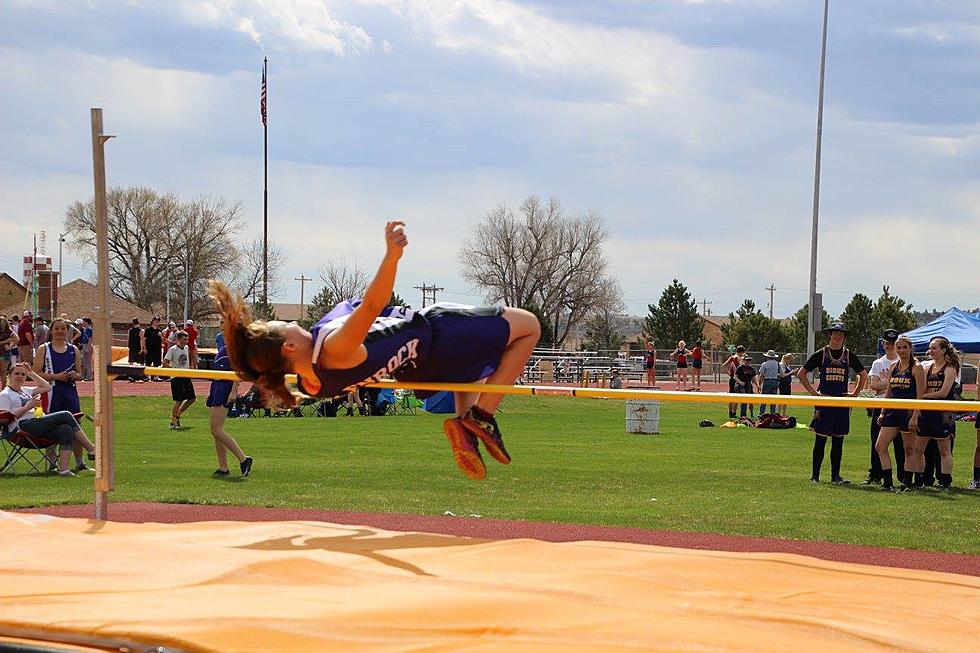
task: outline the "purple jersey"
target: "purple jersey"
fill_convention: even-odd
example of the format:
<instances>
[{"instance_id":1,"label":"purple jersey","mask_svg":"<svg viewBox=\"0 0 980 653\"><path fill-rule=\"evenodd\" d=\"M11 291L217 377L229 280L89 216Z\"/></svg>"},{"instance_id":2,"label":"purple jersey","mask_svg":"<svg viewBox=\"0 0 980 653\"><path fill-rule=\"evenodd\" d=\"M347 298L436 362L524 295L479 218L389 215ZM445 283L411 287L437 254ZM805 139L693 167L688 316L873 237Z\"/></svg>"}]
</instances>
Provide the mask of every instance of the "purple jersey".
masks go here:
<instances>
[{"instance_id":1,"label":"purple jersey","mask_svg":"<svg viewBox=\"0 0 980 653\"><path fill-rule=\"evenodd\" d=\"M328 369L320 367L318 361L323 342L329 334L342 326L360 303L347 301L340 304L317 322L311 330L314 345L313 356L314 369L321 386L316 395L323 397L339 396L351 387L389 377L402 380L429 381L474 381L484 378L495 370L509 337L509 327L499 307L477 308L449 303L437 303L419 311L401 307L387 307L375 318L363 343L367 351L367 358L355 367L348 369ZM299 387L305 394L311 394L305 388L301 377Z\"/></svg>"}]
</instances>

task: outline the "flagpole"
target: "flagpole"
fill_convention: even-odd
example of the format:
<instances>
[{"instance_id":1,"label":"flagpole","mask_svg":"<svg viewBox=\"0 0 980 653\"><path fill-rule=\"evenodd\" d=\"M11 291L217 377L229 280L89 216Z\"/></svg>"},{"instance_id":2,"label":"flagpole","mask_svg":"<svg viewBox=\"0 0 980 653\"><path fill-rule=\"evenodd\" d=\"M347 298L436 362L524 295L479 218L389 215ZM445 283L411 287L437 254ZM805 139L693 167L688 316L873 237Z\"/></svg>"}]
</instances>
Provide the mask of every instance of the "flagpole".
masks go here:
<instances>
[{"instance_id":1,"label":"flagpole","mask_svg":"<svg viewBox=\"0 0 980 653\"><path fill-rule=\"evenodd\" d=\"M264 196L263 201L264 205L263 226L263 304L268 305L268 141L267 118L267 58L263 58L262 91L262 117L264 137Z\"/></svg>"}]
</instances>

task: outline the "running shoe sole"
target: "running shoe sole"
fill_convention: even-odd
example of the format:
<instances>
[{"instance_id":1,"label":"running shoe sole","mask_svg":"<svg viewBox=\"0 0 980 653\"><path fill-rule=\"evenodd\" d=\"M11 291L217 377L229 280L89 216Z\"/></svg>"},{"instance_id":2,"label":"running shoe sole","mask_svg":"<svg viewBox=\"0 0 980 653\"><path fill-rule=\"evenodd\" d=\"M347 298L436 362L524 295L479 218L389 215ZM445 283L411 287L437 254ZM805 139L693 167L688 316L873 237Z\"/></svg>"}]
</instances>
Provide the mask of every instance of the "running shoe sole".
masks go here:
<instances>
[{"instance_id":1,"label":"running shoe sole","mask_svg":"<svg viewBox=\"0 0 980 653\"><path fill-rule=\"evenodd\" d=\"M468 477L475 480L483 480L486 476L486 467L477 448L477 440L461 422L459 418L444 420L443 428L452 450L455 461L460 470Z\"/></svg>"},{"instance_id":2,"label":"running shoe sole","mask_svg":"<svg viewBox=\"0 0 980 653\"><path fill-rule=\"evenodd\" d=\"M463 427L471 434L477 437L482 443L489 454L498 462L505 465L511 463L511 457L503 447L502 442L496 439L474 419L464 416L461 420Z\"/></svg>"}]
</instances>

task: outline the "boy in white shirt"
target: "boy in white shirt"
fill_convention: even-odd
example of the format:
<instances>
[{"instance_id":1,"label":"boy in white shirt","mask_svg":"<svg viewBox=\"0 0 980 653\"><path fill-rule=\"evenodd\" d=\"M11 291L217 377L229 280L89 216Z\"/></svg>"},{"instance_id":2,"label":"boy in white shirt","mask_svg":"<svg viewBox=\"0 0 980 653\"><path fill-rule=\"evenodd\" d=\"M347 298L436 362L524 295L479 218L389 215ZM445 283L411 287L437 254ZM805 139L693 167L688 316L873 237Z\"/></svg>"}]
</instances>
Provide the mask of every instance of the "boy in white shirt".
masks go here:
<instances>
[{"instance_id":1,"label":"boy in white shirt","mask_svg":"<svg viewBox=\"0 0 980 653\"><path fill-rule=\"evenodd\" d=\"M180 417L194 402L196 397L191 378L174 377L170 379L172 398L174 402L170 422L170 429L181 429ZM173 367L179 369L190 369L190 350L188 344L188 335L183 331L179 331L176 336L176 344L170 347L163 361L163 367Z\"/></svg>"}]
</instances>

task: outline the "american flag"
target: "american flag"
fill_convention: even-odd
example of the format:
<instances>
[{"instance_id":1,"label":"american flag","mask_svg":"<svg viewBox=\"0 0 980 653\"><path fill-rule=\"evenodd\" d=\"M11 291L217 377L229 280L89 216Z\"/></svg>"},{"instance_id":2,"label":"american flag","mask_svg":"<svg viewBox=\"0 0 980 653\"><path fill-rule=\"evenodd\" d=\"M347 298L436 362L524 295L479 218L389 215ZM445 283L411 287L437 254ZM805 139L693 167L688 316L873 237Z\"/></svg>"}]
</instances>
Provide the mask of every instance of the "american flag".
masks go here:
<instances>
[{"instance_id":1,"label":"american flag","mask_svg":"<svg viewBox=\"0 0 980 653\"><path fill-rule=\"evenodd\" d=\"M267 126L267 92L266 69L265 61L263 66L261 86L260 107L261 118L263 126Z\"/></svg>"}]
</instances>

